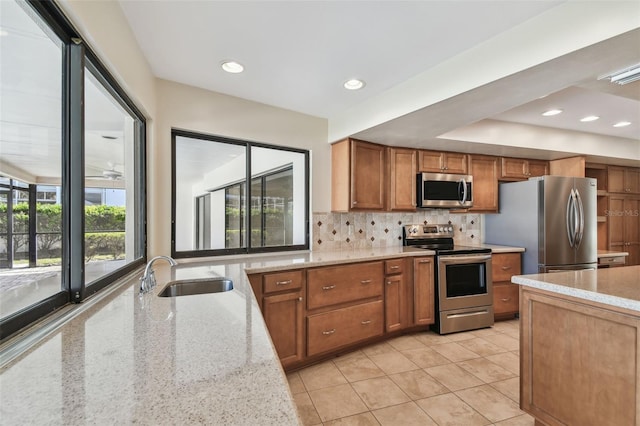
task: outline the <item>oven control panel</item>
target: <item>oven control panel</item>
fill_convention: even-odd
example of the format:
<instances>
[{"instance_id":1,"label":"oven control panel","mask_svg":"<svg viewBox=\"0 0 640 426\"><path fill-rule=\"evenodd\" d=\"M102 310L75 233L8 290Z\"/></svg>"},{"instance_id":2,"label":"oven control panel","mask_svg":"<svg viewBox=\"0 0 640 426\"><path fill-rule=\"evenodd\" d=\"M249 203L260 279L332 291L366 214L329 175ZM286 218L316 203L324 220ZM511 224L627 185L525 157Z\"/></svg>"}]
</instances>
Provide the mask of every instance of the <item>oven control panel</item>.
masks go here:
<instances>
[{"instance_id":1,"label":"oven control panel","mask_svg":"<svg viewBox=\"0 0 640 426\"><path fill-rule=\"evenodd\" d=\"M405 225L405 237L410 239L419 238L452 238L454 235L454 230L453 225L447 224L419 224L415 225Z\"/></svg>"}]
</instances>

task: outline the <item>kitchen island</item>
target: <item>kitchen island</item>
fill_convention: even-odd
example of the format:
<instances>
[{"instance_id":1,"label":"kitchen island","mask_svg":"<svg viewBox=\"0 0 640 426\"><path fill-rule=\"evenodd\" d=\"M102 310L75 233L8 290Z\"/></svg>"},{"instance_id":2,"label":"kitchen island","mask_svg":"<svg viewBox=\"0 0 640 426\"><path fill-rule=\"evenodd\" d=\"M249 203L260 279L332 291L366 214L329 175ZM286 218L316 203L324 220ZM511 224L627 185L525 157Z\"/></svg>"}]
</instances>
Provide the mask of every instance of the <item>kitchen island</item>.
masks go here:
<instances>
[{"instance_id":1,"label":"kitchen island","mask_svg":"<svg viewBox=\"0 0 640 426\"><path fill-rule=\"evenodd\" d=\"M520 408L536 418L536 425L640 425L640 265L596 270L513 276L512 281L520 286L520 312L521 322L520 357L521 369Z\"/></svg>"},{"instance_id":2,"label":"kitchen island","mask_svg":"<svg viewBox=\"0 0 640 426\"><path fill-rule=\"evenodd\" d=\"M150 293L138 296L140 269L118 283L99 301L90 301L67 308L73 310L87 308L0 369L0 424L131 424L298 425L299 420L289 387L246 274L411 256L433 255L431 251L392 247L364 250L319 252L297 252L288 254L183 260L175 268L159 261L154 267L158 284ZM157 297L169 281L221 276L233 280L234 289L223 293L176 297Z\"/></svg>"}]
</instances>

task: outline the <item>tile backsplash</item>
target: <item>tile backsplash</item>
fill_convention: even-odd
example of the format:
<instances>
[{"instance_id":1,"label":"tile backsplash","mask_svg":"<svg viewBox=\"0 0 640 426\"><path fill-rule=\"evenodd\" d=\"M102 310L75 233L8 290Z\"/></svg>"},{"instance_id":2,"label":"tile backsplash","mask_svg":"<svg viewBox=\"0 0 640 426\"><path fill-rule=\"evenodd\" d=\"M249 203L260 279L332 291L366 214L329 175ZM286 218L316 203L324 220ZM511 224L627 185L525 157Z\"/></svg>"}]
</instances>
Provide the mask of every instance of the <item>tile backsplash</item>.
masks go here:
<instances>
[{"instance_id":1,"label":"tile backsplash","mask_svg":"<svg viewBox=\"0 0 640 426\"><path fill-rule=\"evenodd\" d=\"M416 212L396 213L334 213L314 212L312 218L312 247L313 251L344 249L402 246L402 225L427 223L432 224L453 224L455 229L454 240L456 244L466 245L481 244L481 214L450 214L449 210L437 210L433 209Z\"/></svg>"}]
</instances>

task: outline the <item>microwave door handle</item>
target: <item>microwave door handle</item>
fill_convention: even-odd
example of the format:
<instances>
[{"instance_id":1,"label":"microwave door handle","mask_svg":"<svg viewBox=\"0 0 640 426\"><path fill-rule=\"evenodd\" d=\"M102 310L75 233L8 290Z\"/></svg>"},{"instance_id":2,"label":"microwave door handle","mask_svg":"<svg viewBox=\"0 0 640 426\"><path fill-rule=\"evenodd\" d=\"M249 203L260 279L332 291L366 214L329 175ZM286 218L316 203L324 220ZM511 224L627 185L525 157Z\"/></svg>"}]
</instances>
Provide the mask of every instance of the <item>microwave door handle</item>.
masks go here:
<instances>
[{"instance_id":1,"label":"microwave door handle","mask_svg":"<svg viewBox=\"0 0 640 426\"><path fill-rule=\"evenodd\" d=\"M467 200L467 186L466 182L464 178L461 178L458 185L458 191L460 195L460 187L462 184L462 199L460 200L460 204L463 205L464 205Z\"/></svg>"}]
</instances>

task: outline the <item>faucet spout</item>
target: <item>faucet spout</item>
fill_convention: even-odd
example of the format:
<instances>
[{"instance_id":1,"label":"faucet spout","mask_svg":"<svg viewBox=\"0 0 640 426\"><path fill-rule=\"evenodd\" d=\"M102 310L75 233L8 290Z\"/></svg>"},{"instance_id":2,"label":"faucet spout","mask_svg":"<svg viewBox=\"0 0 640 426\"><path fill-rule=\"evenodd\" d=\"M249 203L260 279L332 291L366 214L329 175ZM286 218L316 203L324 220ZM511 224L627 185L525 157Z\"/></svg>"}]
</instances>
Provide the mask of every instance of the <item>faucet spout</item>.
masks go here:
<instances>
[{"instance_id":1,"label":"faucet spout","mask_svg":"<svg viewBox=\"0 0 640 426\"><path fill-rule=\"evenodd\" d=\"M143 275L140 279L141 283L140 288L140 293L146 293L150 291L156 285L156 281L154 273L152 266L155 261L162 259L167 260L171 266L176 266L177 262L172 258L168 256L161 255L153 258L148 262L145 268Z\"/></svg>"}]
</instances>

